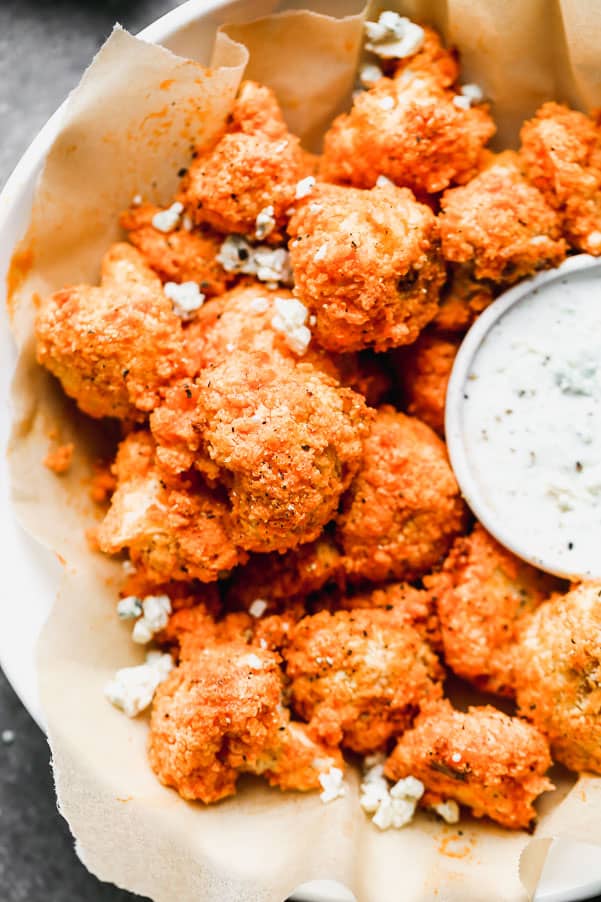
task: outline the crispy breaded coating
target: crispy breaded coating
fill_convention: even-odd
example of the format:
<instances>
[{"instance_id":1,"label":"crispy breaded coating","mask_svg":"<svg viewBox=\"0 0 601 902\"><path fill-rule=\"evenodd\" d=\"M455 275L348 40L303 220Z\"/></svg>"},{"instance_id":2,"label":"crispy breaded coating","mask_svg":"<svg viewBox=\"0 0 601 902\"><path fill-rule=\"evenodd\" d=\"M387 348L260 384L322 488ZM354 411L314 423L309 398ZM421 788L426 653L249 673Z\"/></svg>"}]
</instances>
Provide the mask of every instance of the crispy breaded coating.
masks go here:
<instances>
[{"instance_id":1,"label":"crispy breaded coating","mask_svg":"<svg viewBox=\"0 0 601 902\"><path fill-rule=\"evenodd\" d=\"M369 191L320 184L301 205L289 223L291 261L294 273L296 295L317 319L313 330L318 342L328 350L342 352L372 347L379 351L412 342L436 313L440 288L444 280L444 268L440 257L436 219L428 206L417 203L409 191L392 186L376 187Z\"/></svg>"},{"instance_id":2,"label":"crispy breaded coating","mask_svg":"<svg viewBox=\"0 0 601 902\"><path fill-rule=\"evenodd\" d=\"M218 298L205 303L186 330L186 340L189 352L198 370L219 365L239 352L258 351L266 353L273 359L284 359L295 362L300 358L286 342L285 336L274 329L272 321L276 313L276 299L292 299L292 293L284 289L271 290L259 282L248 280ZM303 360L325 360L325 353L310 349L303 356ZM330 364L331 373L336 373L335 366Z\"/></svg>"},{"instance_id":3,"label":"crispy breaded coating","mask_svg":"<svg viewBox=\"0 0 601 902\"><path fill-rule=\"evenodd\" d=\"M454 58L441 48L438 37L430 31L424 51L400 63L394 78L381 78L370 89L357 95L350 113L338 116L325 136L321 172L324 180L364 187L373 187L379 175L384 175L398 185L410 188L418 194L439 192L453 183L464 183L476 173L483 147L496 130L486 105L465 109L453 104L455 93L448 85L456 78L457 70Z\"/></svg>"},{"instance_id":4,"label":"crispy breaded coating","mask_svg":"<svg viewBox=\"0 0 601 902\"><path fill-rule=\"evenodd\" d=\"M552 764L548 745L543 735L525 721L507 715L490 706L470 707L467 712L454 710L448 700L443 700L419 716L414 727L403 735L386 763L385 772L392 781L413 775L427 787L420 804L428 806L452 799L469 808L475 817L488 817L510 829L527 829L537 815L532 803L541 793L554 788L545 773Z\"/></svg>"},{"instance_id":5,"label":"crispy breaded coating","mask_svg":"<svg viewBox=\"0 0 601 902\"><path fill-rule=\"evenodd\" d=\"M170 617L166 627L155 638L162 648L168 649L180 662L195 658L203 649L220 644L234 642L247 643L251 641L253 634L253 625L252 618L244 612L226 614L222 619L217 619L214 613L206 603L202 602L189 606L182 607L174 612Z\"/></svg>"},{"instance_id":6,"label":"crispy breaded coating","mask_svg":"<svg viewBox=\"0 0 601 902\"><path fill-rule=\"evenodd\" d=\"M255 236L258 214L269 207L275 223L273 230L261 237L268 242L280 242L289 216L287 210L295 203L296 184L313 170L313 161L301 148L299 139L288 131L272 90L247 81L242 87L226 132L214 147L200 152L192 163L183 181L180 199L197 224L206 223L220 232Z\"/></svg>"},{"instance_id":7,"label":"crispy breaded coating","mask_svg":"<svg viewBox=\"0 0 601 902\"><path fill-rule=\"evenodd\" d=\"M158 276L146 266L139 252L127 244L114 244L103 257L100 287L81 285L58 290L45 301L36 319L37 360L59 379L66 394L75 399L81 410L93 417L112 417L142 420L157 404L165 387L170 383L187 375L190 364L186 358L181 323L164 293Z\"/></svg>"},{"instance_id":8,"label":"crispy breaded coating","mask_svg":"<svg viewBox=\"0 0 601 902\"><path fill-rule=\"evenodd\" d=\"M368 429L370 414L361 397L308 363L293 364L271 359L266 354L240 352L223 363L201 373L195 386L171 392L166 403L152 419L152 428L159 445L157 454L164 467L183 470L193 465L212 478L220 478L227 487L231 503L231 540L245 549L259 552L282 551L315 539L337 510L339 499L359 467L362 455L362 440Z\"/></svg>"},{"instance_id":9,"label":"crispy breaded coating","mask_svg":"<svg viewBox=\"0 0 601 902\"><path fill-rule=\"evenodd\" d=\"M296 362L300 356L288 343L285 335L274 328L273 321L277 314L277 301L292 299L292 293L284 289L272 290L261 283L247 278L244 283L237 286L220 297L205 304L185 329L185 338L188 351L197 371L223 362L234 353L252 350L263 351L271 357ZM360 354L331 354L312 343L302 356L303 362L309 362L365 397L368 404L373 405L390 390L391 380L381 356L367 352Z\"/></svg>"},{"instance_id":10,"label":"crispy breaded coating","mask_svg":"<svg viewBox=\"0 0 601 902\"><path fill-rule=\"evenodd\" d=\"M329 535L324 533L315 541L300 545L284 554L273 553L260 555L251 555L247 564L234 570L225 592L226 603L247 609L258 599L266 603L268 612L272 612L290 600L296 598L303 598L323 588L328 583L340 584L344 576L342 557Z\"/></svg>"},{"instance_id":11,"label":"crispy breaded coating","mask_svg":"<svg viewBox=\"0 0 601 902\"><path fill-rule=\"evenodd\" d=\"M578 250L595 255L601 254L601 134L597 121L562 104L549 102L542 105L533 118L522 126L520 156L529 179L544 195L547 201L560 215L564 234L570 245Z\"/></svg>"},{"instance_id":12,"label":"crispy breaded coating","mask_svg":"<svg viewBox=\"0 0 601 902\"><path fill-rule=\"evenodd\" d=\"M456 354L459 348L459 340L445 337L429 330L421 334L413 345L399 353L396 358L397 370L407 412L429 425L439 436L444 437L445 421L445 406L447 387Z\"/></svg>"},{"instance_id":13,"label":"crispy breaded coating","mask_svg":"<svg viewBox=\"0 0 601 902\"><path fill-rule=\"evenodd\" d=\"M427 572L446 554L454 538L463 530L466 520L466 510L448 460L444 444L427 425L388 406L380 408L364 446L363 464L342 504L342 514L338 520L337 537L344 551L346 571L351 577L382 581L388 579L404 580L417 578Z\"/></svg>"},{"instance_id":14,"label":"crispy breaded coating","mask_svg":"<svg viewBox=\"0 0 601 902\"><path fill-rule=\"evenodd\" d=\"M566 255L566 244L562 237L559 217L538 189L528 182L521 172L517 154L507 151L493 159L489 165L466 185L446 191L441 200L442 213L439 218L443 254L450 262L470 264L476 278L510 284L541 269L559 265Z\"/></svg>"},{"instance_id":15,"label":"crispy breaded coating","mask_svg":"<svg viewBox=\"0 0 601 902\"><path fill-rule=\"evenodd\" d=\"M516 672L517 696L520 713L534 723L549 739L554 757L572 770L601 772L601 581L582 583L563 596L556 597L539 607L522 633L518 651Z\"/></svg>"},{"instance_id":16,"label":"crispy breaded coating","mask_svg":"<svg viewBox=\"0 0 601 902\"><path fill-rule=\"evenodd\" d=\"M497 543L478 523L470 535L456 540L441 572L425 579L426 584L436 595L446 663L458 675L470 681L483 691L509 696L515 695L516 675L516 644L529 621L529 615L554 592L559 590L562 582L525 563Z\"/></svg>"},{"instance_id":17,"label":"crispy breaded coating","mask_svg":"<svg viewBox=\"0 0 601 902\"><path fill-rule=\"evenodd\" d=\"M229 507L224 494L208 488L197 473L170 479L168 484L156 463L154 442L148 432L133 432L121 443L114 469L118 482L109 510L97 533L101 550L113 554L128 547L133 563L140 563L148 576L158 581L198 579L207 582L216 580L248 557L231 539L229 527Z\"/></svg>"},{"instance_id":18,"label":"crispy breaded coating","mask_svg":"<svg viewBox=\"0 0 601 902\"><path fill-rule=\"evenodd\" d=\"M442 695L440 681L442 671L434 653L401 613L379 609L362 609L331 614L325 610L303 619L293 629L289 646L283 652L291 685L291 704L296 713L309 722L312 733L332 745L340 744L362 754L383 748L390 737L402 733L411 723L421 705Z\"/></svg>"},{"instance_id":19,"label":"crispy breaded coating","mask_svg":"<svg viewBox=\"0 0 601 902\"><path fill-rule=\"evenodd\" d=\"M176 789L183 798L211 803L235 793L239 773L265 774L271 783L287 789L309 790L319 787L319 774L335 766L344 767L339 752L308 738L303 728L291 727L288 712L282 703L283 682L278 656L266 650L238 642L231 642L205 648L176 667L157 691L153 705L150 730L149 761L161 782Z\"/></svg>"},{"instance_id":20,"label":"crispy breaded coating","mask_svg":"<svg viewBox=\"0 0 601 902\"><path fill-rule=\"evenodd\" d=\"M493 283L474 279L470 265L451 264L449 280L441 292L439 308L431 324L432 328L443 333L464 333L494 299Z\"/></svg>"},{"instance_id":21,"label":"crispy breaded coating","mask_svg":"<svg viewBox=\"0 0 601 902\"><path fill-rule=\"evenodd\" d=\"M133 205L121 214L120 224L128 233L128 239L141 253L146 264L165 281L183 282L190 281L198 283L201 292L208 296L223 294L233 277L226 272L216 258L221 246L222 238L208 231L188 230L183 227L176 228L169 232L164 232L154 227L152 221L155 214L161 209L151 204Z\"/></svg>"},{"instance_id":22,"label":"crispy breaded coating","mask_svg":"<svg viewBox=\"0 0 601 902\"><path fill-rule=\"evenodd\" d=\"M442 651L442 640L437 608L437 594L429 590L417 588L408 583L392 583L383 587L355 594L341 594L335 601L335 607L344 610L369 609L376 608L393 612L395 617L402 616L436 652Z\"/></svg>"}]
</instances>

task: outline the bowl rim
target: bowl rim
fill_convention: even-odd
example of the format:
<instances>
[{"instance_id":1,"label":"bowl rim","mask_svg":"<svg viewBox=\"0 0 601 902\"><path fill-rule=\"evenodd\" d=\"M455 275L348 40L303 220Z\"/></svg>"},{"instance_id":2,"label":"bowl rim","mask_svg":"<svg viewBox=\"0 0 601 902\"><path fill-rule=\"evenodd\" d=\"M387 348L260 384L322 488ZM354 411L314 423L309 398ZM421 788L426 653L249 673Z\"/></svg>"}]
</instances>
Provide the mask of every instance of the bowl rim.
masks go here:
<instances>
[{"instance_id":1,"label":"bowl rim","mask_svg":"<svg viewBox=\"0 0 601 902\"><path fill-rule=\"evenodd\" d=\"M454 361L447 389L445 405L445 435L450 462L463 496L471 510L489 533L514 554L531 565L565 579L583 579L583 575L559 568L547 559L529 552L526 544L515 541L487 501L468 459L463 413L465 385L475 357L491 329L509 310L536 291L543 289L558 280L566 279L589 269L601 268L601 259L587 254L578 254L568 258L556 268L547 270L521 282L500 295L487 309L483 311L464 337Z\"/></svg>"}]
</instances>

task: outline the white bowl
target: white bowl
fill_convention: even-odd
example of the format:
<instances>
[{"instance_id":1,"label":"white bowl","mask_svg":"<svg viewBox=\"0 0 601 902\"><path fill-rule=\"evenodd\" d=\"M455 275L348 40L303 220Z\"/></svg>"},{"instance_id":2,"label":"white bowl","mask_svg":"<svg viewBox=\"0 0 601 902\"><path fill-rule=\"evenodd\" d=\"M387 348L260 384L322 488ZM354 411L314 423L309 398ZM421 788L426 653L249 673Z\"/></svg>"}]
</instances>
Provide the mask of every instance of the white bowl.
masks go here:
<instances>
[{"instance_id":1,"label":"white bowl","mask_svg":"<svg viewBox=\"0 0 601 902\"><path fill-rule=\"evenodd\" d=\"M55 597L61 569L53 554L40 547L21 530L11 512L5 451L10 431L9 392L16 356L10 333L5 304L0 304L0 510L0 535L4 592L0 612L0 664L21 700L43 729L43 719L36 684L35 655L37 640ZM160 43L179 54L207 61L216 27L227 19L243 20L269 13L277 4L269 0L189 0L143 30L139 36L150 42ZM0 195L0 280L4 285L12 253L27 228L34 189L47 152L60 128L64 105L51 117L24 154ZM574 902L601 891L601 867L596 871L590 857L571 847L569 868L564 857L550 880L545 879L549 864L545 867L536 897L537 902ZM303 887L297 902L352 902L354 897L340 885L330 881L319 881ZM559 859L549 854L548 864Z\"/></svg>"}]
</instances>

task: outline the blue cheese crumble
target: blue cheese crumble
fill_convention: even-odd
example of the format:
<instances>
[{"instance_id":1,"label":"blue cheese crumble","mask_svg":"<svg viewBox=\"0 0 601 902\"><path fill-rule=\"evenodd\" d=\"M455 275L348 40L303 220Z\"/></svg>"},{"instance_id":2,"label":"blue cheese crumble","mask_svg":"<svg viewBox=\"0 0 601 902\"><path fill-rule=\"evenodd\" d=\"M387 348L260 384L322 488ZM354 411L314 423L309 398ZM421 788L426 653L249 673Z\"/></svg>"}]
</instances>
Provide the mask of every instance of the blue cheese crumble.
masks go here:
<instances>
[{"instance_id":1,"label":"blue cheese crumble","mask_svg":"<svg viewBox=\"0 0 601 902\"><path fill-rule=\"evenodd\" d=\"M460 93L454 96L453 103L458 108L467 110L474 104L481 103L484 99L484 93L478 85L474 84L466 84L460 87Z\"/></svg>"},{"instance_id":2,"label":"blue cheese crumble","mask_svg":"<svg viewBox=\"0 0 601 902\"><path fill-rule=\"evenodd\" d=\"M323 791L320 794L320 798L323 803L327 804L345 796L345 789L342 770L338 767L332 766L329 770L319 774L319 781Z\"/></svg>"},{"instance_id":3,"label":"blue cheese crumble","mask_svg":"<svg viewBox=\"0 0 601 902\"><path fill-rule=\"evenodd\" d=\"M367 88L371 87L376 82L383 77L383 71L379 65L372 63L366 63L360 67L359 74L359 81L361 85Z\"/></svg>"},{"instance_id":4,"label":"blue cheese crumble","mask_svg":"<svg viewBox=\"0 0 601 902\"><path fill-rule=\"evenodd\" d=\"M276 221L274 215L274 209L273 205L269 205L261 210L256 217L255 228L255 238L258 240L262 240L274 230L276 225Z\"/></svg>"},{"instance_id":5,"label":"blue cheese crumble","mask_svg":"<svg viewBox=\"0 0 601 902\"><path fill-rule=\"evenodd\" d=\"M107 699L129 717L133 718L146 709L151 703L157 688L168 676L174 665L171 655L152 650L146 656L146 662L140 665L124 668L117 671L112 679L106 684L104 692Z\"/></svg>"},{"instance_id":6,"label":"blue cheese crumble","mask_svg":"<svg viewBox=\"0 0 601 902\"><path fill-rule=\"evenodd\" d=\"M119 618L123 620L129 620L136 619L142 616L144 612L142 605L141 600L135 596L127 596L120 600L117 605L117 613Z\"/></svg>"},{"instance_id":7,"label":"blue cheese crumble","mask_svg":"<svg viewBox=\"0 0 601 902\"><path fill-rule=\"evenodd\" d=\"M365 22L365 29L367 40L365 47L369 51L374 53L383 59L400 59L412 56L422 47L425 37L425 32L419 25L393 11L385 11L380 14L378 22Z\"/></svg>"},{"instance_id":8,"label":"blue cheese crumble","mask_svg":"<svg viewBox=\"0 0 601 902\"><path fill-rule=\"evenodd\" d=\"M296 184L295 195L295 199L302 199L309 195L313 191L316 181L313 176L309 176L302 179Z\"/></svg>"},{"instance_id":9,"label":"blue cheese crumble","mask_svg":"<svg viewBox=\"0 0 601 902\"><path fill-rule=\"evenodd\" d=\"M364 811L372 816L371 820L380 830L399 829L410 823L414 815L418 802L425 790L423 783L412 776L402 779L390 786L384 774L384 756L370 756L365 761L365 769L360 789L360 804Z\"/></svg>"},{"instance_id":10,"label":"blue cheese crumble","mask_svg":"<svg viewBox=\"0 0 601 902\"><path fill-rule=\"evenodd\" d=\"M169 281L165 283L163 289L166 296L172 301L174 313L183 320L189 320L202 306L205 300L205 295L201 292L197 283L193 281L189 281L178 283Z\"/></svg>"},{"instance_id":11,"label":"blue cheese crumble","mask_svg":"<svg viewBox=\"0 0 601 902\"><path fill-rule=\"evenodd\" d=\"M275 331L282 334L289 348L295 353L301 356L305 353L311 340L311 332L306 324L309 318L308 310L301 302L293 298L276 298L274 302L275 313L270 323Z\"/></svg>"},{"instance_id":12,"label":"blue cheese crumble","mask_svg":"<svg viewBox=\"0 0 601 902\"><path fill-rule=\"evenodd\" d=\"M168 208L155 213L152 219L152 226L163 233L168 233L174 230L179 226L181 215L185 209L181 202L175 202Z\"/></svg>"},{"instance_id":13,"label":"blue cheese crumble","mask_svg":"<svg viewBox=\"0 0 601 902\"><path fill-rule=\"evenodd\" d=\"M236 273L255 276L258 280L267 283L281 284L288 285L292 284L292 271L288 251L283 247L273 248L266 245L253 246L241 235L230 235L224 241L216 258L226 271Z\"/></svg>"},{"instance_id":14,"label":"blue cheese crumble","mask_svg":"<svg viewBox=\"0 0 601 902\"><path fill-rule=\"evenodd\" d=\"M146 644L151 641L155 634L161 631L167 624L172 609L170 600L167 595L149 595L142 602L142 616L136 621L132 633L132 637L133 641L139 644Z\"/></svg>"}]
</instances>

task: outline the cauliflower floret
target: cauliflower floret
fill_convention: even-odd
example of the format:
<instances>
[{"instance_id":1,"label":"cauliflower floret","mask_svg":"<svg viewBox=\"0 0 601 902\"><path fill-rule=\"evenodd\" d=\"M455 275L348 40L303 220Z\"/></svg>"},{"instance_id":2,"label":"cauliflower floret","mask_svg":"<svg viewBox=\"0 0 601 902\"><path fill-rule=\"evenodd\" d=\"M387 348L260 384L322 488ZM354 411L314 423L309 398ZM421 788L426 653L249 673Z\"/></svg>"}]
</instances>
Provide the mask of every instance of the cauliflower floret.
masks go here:
<instances>
[{"instance_id":1,"label":"cauliflower floret","mask_svg":"<svg viewBox=\"0 0 601 902\"><path fill-rule=\"evenodd\" d=\"M207 296L221 295L234 277L225 272L217 259L223 238L208 231L190 230L182 226L166 233L153 226L153 219L159 209L151 204L132 205L120 216L120 223L128 233L129 240L141 253L146 264L166 282L171 281L181 283L190 281L198 284L200 290Z\"/></svg>"},{"instance_id":2,"label":"cauliflower floret","mask_svg":"<svg viewBox=\"0 0 601 902\"><path fill-rule=\"evenodd\" d=\"M455 92L447 86L456 78L456 63L453 57L441 48L438 37L430 32L424 50L399 64L394 78L380 78L369 90L357 93L351 112L337 117L325 137L321 171L324 180L364 187L372 187L382 174L398 185L410 188L418 194L439 192L453 183L464 183L477 171L482 148L496 130L486 106L462 108L454 103Z\"/></svg>"},{"instance_id":3,"label":"cauliflower floret","mask_svg":"<svg viewBox=\"0 0 601 902\"><path fill-rule=\"evenodd\" d=\"M157 690L152 709L149 752L150 762L161 782L176 789L183 798L210 803L235 793L237 777L243 772L265 775L271 784L287 789L309 790L319 788L319 776L334 766L344 767L339 751L308 736L304 727L290 723L288 710L282 704L283 680L278 656L261 648L234 641L205 648L179 665Z\"/></svg>"},{"instance_id":4,"label":"cauliflower floret","mask_svg":"<svg viewBox=\"0 0 601 902\"><path fill-rule=\"evenodd\" d=\"M444 280L444 269L439 252L436 218L428 207L417 203L409 191L391 186L376 187L369 191L320 184L292 218L288 229L293 237L290 247L296 294L316 318L314 333L321 346L333 351L354 351L371 346L380 351L413 341L437 311L439 290Z\"/></svg>"},{"instance_id":5,"label":"cauliflower floret","mask_svg":"<svg viewBox=\"0 0 601 902\"><path fill-rule=\"evenodd\" d=\"M497 543L478 523L470 536L457 539L440 573L426 578L426 585L436 594L446 663L460 676L471 681L481 690L508 696L514 696L516 679L515 662L516 643L529 620L529 614L561 586L561 582L521 561Z\"/></svg>"},{"instance_id":6,"label":"cauliflower floret","mask_svg":"<svg viewBox=\"0 0 601 902\"><path fill-rule=\"evenodd\" d=\"M466 519L466 511L454 476L449 464L444 444L428 426L385 405L380 409L364 446L363 464L343 501L341 515L338 521L337 536L344 550L346 569L350 576L380 581L387 579L414 579L428 572L447 552L453 540L463 529Z\"/></svg>"},{"instance_id":7,"label":"cauliflower floret","mask_svg":"<svg viewBox=\"0 0 601 902\"><path fill-rule=\"evenodd\" d=\"M75 399L79 407L90 416L142 420L157 404L166 386L188 374L191 365L186 356L180 318L172 311L172 303L164 294L160 279L146 266L140 252L126 244L114 244L104 257L100 287L81 285L59 290L47 299L38 314L36 329L38 361L59 379L66 394Z\"/></svg>"},{"instance_id":8,"label":"cauliflower floret","mask_svg":"<svg viewBox=\"0 0 601 902\"><path fill-rule=\"evenodd\" d=\"M534 723L549 739L555 758L572 770L601 772L601 581L579 585L565 595L551 599L536 610L521 636L516 669L517 697L520 713Z\"/></svg>"},{"instance_id":9,"label":"cauliflower floret","mask_svg":"<svg viewBox=\"0 0 601 902\"><path fill-rule=\"evenodd\" d=\"M246 559L247 555L236 546L230 537L228 501L222 494L207 487L197 473L166 481L156 464L154 443L148 432L133 432L122 443L113 469L117 477L117 488L112 497L110 508L98 531L98 539L101 550L113 554L128 547L133 562L141 565L147 578L158 581L198 579L207 582L215 580Z\"/></svg>"},{"instance_id":10,"label":"cauliflower floret","mask_svg":"<svg viewBox=\"0 0 601 902\"><path fill-rule=\"evenodd\" d=\"M566 240L576 249L594 255L601 254L601 135L598 122L561 104L550 102L543 104L533 119L525 123L521 131L521 159L530 180L544 195L548 203L559 212Z\"/></svg>"},{"instance_id":11,"label":"cauliflower floret","mask_svg":"<svg viewBox=\"0 0 601 902\"><path fill-rule=\"evenodd\" d=\"M521 173L517 154L507 151L492 160L489 166L466 185L446 191L441 200L442 213L439 217L443 253L446 259L456 263L470 264L476 277L509 284L542 269L558 265L564 259L567 247L561 235L559 218L538 189L531 185Z\"/></svg>"},{"instance_id":12,"label":"cauliflower floret","mask_svg":"<svg viewBox=\"0 0 601 902\"><path fill-rule=\"evenodd\" d=\"M247 81L242 87L226 132L213 148L199 152L183 180L180 199L197 224L205 223L224 233L234 233L256 237L258 217L269 207L275 226L264 236L267 242L279 243L288 218L287 210L295 203L296 184L313 170L313 161L302 149L298 138L288 132L274 95L269 88Z\"/></svg>"},{"instance_id":13,"label":"cauliflower floret","mask_svg":"<svg viewBox=\"0 0 601 902\"><path fill-rule=\"evenodd\" d=\"M202 371L195 386L171 392L165 405L152 417L152 429L157 439L159 460L168 468L185 469L193 465L213 479L222 479L228 491L231 503L232 540L245 549L258 552L283 551L316 538L335 513L340 499L360 464L363 441L370 415L361 397L308 363L292 364L259 352L239 353L215 367Z\"/></svg>"},{"instance_id":14,"label":"cauliflower floret","mask_svg":"<svg viewBox=\"0 0 601 902\"><path fill-rule=\"evenodd\" d=\"M449 702L445 700L433 705L419 716L414 727L402 736L385 766L385 773L392 781L413 775L427 788L419 803L426 807L435 807L452 799L468 807L476 818L486 816L510 829L527 829L537 815L532 803L537 796L554 787L545 774L552 763L547 742L541 733L524 721L507 715L490 706L470 707L467 712L454 711Z\"/></svg>"},{"instance_id":15,"label":"cauliflower floret","mask_svg":"<svg viewBox=\"0 0 601 902\"><path fill-rule=\"evenodd\" d=\"M277 310L277 301L288 301L294 297L285 289L271 290L261 283L249 281L218 298L205 303L184 331L189 356L194 362L196 371L222 363L235 353L252 350L265 352L272 359L309 363L363 395L370 406L377 402L390 390L391 380L386 368L385 359L370 352L359 354L330 354L313 343L301 354L292 348L285 335L274 327Z\"/></svg>"},{"instance_id":16,"label":"cauliflower floret","mask_svg":"<svg viewBox=\"0 0 601 902\"><path fill-rule=\"evenodd\" d=\"M341 611L334 614L323 611L303 619L293 628L290 643L283 653L286 661L293 709L310 724L312 732L334 746L340 743L353 751L365 753L383 748L391 736L401 734L409 725L417 710L427 701L441 697L441 670L436 656L402 614L376 609L368 610Z\"/></svg>"}]
</instances>

